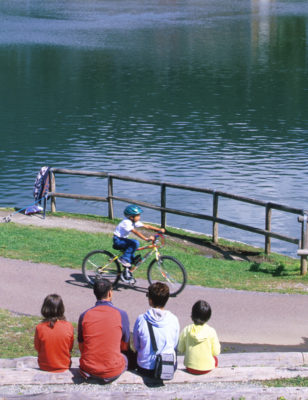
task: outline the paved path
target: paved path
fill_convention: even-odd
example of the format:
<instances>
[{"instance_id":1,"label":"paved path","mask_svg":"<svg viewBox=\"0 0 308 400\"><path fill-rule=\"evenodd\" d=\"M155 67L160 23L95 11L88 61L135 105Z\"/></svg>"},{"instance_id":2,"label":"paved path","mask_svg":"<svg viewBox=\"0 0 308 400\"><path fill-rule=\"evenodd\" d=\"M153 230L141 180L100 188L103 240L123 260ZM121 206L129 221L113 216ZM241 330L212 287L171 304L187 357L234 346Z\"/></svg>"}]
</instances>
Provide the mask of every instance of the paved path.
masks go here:
<instances>
[{"instance_id":1,"label":"paved path","mask_svg":"<svg viewBox=\"0 0 308 400\"><path fill-rule=\"evenodd\" d=\"M308 334L308 300L307 296L295 295L267 294L262 293L206 288L189 286L176 298L171 298L168 303L168 309L178 315L182 327L190 322L191 305L198 299L203 298L210 302L214 311L211 323L216 329L222 342L235 346L236 343L249 344L252 350L264 351L270 347L282 350L284 346L293 347L293 350L303 348ZM53 265L32 263L19 260L0 258L1 273L0 288L0 307L16 312L34 315L40 315L40 309L44 295L55 292L62 296L66 309L67 318L72 321L77 321L80 313L94 304L95 299L92 291L84 282L80 271L72 269L62 268ZM122 285L114 293L113 303L128 312L132 324L139 314L145 311L147 307L147 300L145 293L148 283L143 281L133 289Z\"/></svg>"},{"instance_id":2,"label":"paved path","mask_svg":"<svg viewBox=\"0 0 308 400\"><path fill-rule=\"evenodd\" d=\"M271 350L282 351L303 351L307 348L308 334L308 296L239 291L228 289L215 289L192 286L188 286L178 297L169 299L167 308L178 316L182 327L190 322L191 305L198 299L205 299L210 302L213 310L211 325L215 327L224 346L234 350L263 351ZM0 307L16 312L35 315L40 315L40 308L44 297L49 293L56 292L62 296L65 304L67 318L72 321L77 321L80 313L94 304L95 300L92 290L84 282L80 270L64 269L57 266L0 258ZM136 287L132 289L122 285L114 293L113 304L127 311L132 325L139 314L147 310L147 299L144 293L148 284L144 281L138 281ZM18 215L18 223L29 223L36 225L51 226L61 225L86 230L108 231L108 224L91 223L49 217L45 220Z\"/></svg>"}]
</instances>

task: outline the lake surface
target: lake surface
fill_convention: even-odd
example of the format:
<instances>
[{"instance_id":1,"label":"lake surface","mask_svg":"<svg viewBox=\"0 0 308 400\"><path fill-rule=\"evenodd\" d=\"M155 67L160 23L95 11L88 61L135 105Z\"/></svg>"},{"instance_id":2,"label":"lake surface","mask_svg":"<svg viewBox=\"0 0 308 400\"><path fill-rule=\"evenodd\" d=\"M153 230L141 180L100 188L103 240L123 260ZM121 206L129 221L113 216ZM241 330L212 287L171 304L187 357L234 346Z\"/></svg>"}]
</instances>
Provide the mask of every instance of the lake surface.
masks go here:
<instances>
[{"instance_id":1,"label":"lake surface","mask_svg":"<svg viewBox=\"0 0 308 400\"><path fill-rule=\"evenodd\" d=\"M42 165L65 168L112 172L131 176L190 184L308 209L308 1L231 0L150 1L132 0L92 0L82 1L0 0L0 206L26 206L32 203L32 188L37 173ZM223 201L220 206L220 216L264 228L264 209L230 201ZM105 196L106 180L78 177L68 178L58 175L56 190ZM167 201L169 207L211 214L211 197L169 190ZM159 204L158 188L123 184L116 185L116 194ZM106 204L62 199L57 199L57 210L106 214ZM300 230L296 215L287 216L273 212L273 230L299 238ZM169 224L207 233L211 232L210 223L168 215ZM219 235L263 246L264 238L229 228L220 227ZM273 240L273 250L295 255L296 246ZM159 222L159 215L147 209L143 219ZM120 218L124 203L116 203L116 214Z\"/></svg>"}]
</instances>

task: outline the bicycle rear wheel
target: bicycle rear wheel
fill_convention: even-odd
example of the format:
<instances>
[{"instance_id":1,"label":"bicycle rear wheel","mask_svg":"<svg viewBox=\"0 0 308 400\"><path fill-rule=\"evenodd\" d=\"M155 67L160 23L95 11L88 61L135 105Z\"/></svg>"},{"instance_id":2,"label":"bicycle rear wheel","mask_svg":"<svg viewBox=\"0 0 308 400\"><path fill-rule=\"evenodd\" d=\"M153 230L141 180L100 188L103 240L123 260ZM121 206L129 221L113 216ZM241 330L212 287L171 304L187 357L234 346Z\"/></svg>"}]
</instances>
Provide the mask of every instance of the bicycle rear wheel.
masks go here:
<instances>
[{"instance_id":1,"label":"bicycle rear wheel","mask_svg":"<svg viewBox=\"0 0 308 400\"><path fill-rule=\"evenodd\" d=\"M93 286L95 279L105 278L109 280L115 287L120 277L121 269L120 265L117 260L114 260L115 256L111 253L107 251L103 250L94 250L86 255L83 261L82 266L82 272L86 281L92 286Z\"/></svg>"},{"instance_id":2,"label":"bicycle rear wheel","mask_svg":"<svg viewBox=\"0 0 308 400\"><path fill-rule=\"evenodd\" d=\"M161 256L158 260L154 259L150 264L148 268L147 274L148 280L150 284L157 282L162 282L168 285L170 292L170 296L175 296L181 292L184 288L186 284L187 278L186 270L182 264L178 260L173 257L169 256Z\"/></svg>"}]
</instances>

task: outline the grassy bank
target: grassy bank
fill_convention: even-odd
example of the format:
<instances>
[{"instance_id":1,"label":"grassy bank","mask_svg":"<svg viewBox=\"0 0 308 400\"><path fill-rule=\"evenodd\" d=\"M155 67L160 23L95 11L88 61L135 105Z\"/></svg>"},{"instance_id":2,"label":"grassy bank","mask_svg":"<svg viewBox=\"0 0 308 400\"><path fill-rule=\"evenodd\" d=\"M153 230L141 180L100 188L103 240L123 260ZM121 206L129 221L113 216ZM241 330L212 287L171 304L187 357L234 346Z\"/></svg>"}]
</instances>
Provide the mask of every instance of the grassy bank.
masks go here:
<instances>
[{"instance_id":1,"label":"grassy bank","mask_svg":"<svg viewBox=\"0 0 308 400\"><path fill-rule=\"evenodd\" d=\"M209 287L264 291L270 291L306 294L308 289L308 276L304 277L300 276L299 260L275 254L267 258L261 251L253 248L258 257L253 260L231 260L207 255L201 243L206 244L210 239L206 237L169 228L168 230L173 235L167 241L166 246L162 249L162 253L176 257L184 264L188 274L188 283ZM53 264L65 267L80 269L83 257L91 250L102 248L112 251L112 234L92 233L82 232L70 229L42 228L18 225L11 222L7 224L0 224L0 256ZM224 250L249 251L251 247L231 242L220 241L220 245ZM110 223L110 221L101 217L73 215L75 217ZM147 264L143 264L137 272L136 277L145 277ZM60 218L68 215L57 213Z\"/></svg>"}]
</instances>

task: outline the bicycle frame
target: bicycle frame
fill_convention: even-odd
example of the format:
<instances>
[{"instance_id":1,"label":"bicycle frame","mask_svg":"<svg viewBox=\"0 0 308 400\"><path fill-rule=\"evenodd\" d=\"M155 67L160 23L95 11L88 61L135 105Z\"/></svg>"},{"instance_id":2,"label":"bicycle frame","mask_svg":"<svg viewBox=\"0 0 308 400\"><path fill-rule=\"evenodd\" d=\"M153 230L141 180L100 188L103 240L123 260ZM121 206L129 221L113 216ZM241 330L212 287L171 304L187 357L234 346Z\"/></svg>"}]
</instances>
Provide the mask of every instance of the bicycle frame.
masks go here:
<instances>
[{"instance_id":1,"label":"bicycle frame","mask_svg":"<svg viewBox=\"0 0 308 400\"><path fill-rule=\"evenodd\" d=\"M156 260L159 261L160 254L158 249L158 245L155 243L156 239L152 244L140 247L135 250L138 251L142 251L147 249L151 249L152 250L147 253L146 253L144 257L143 256L138 264L138 265L133 266L130 270L132 272L136 271L139 267L142 264L151 256L155 253ZM122 251L121 253L116 255L114 258L110 259L108 264L106 264L98 269L98 272L102 273L103 272L105 268L109 267L110 264L118 259L123 253Z\"/></svg>"},{"instance_id":2,"label":"bicycle frame","mask_svg":"<svg viewBox=\"0 0 308 400\"><path fill-rule=\"evenodd\" d=\"M158 250L158 247L154 244L146 246L140 247L135 251L140 251L148 249L152 249L152 250L146 253L141 259L139 263L131 268L131 272L133 272L138 269L141 264L142 264L150 257L155 253L155 256L157 260L159 260L160 254Z\"/></svg>"}]
</instances>

